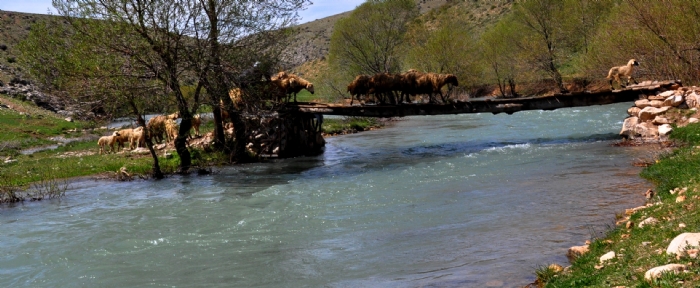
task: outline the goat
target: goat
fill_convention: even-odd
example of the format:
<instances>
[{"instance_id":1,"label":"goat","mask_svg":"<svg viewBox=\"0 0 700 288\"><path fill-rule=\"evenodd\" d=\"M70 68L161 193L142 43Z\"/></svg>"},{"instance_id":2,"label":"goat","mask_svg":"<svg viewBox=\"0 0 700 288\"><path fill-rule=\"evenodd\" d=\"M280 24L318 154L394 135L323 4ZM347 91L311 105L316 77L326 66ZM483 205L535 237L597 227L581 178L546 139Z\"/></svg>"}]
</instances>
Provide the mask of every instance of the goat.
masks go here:
<instances>
[{"instance_id":1,"label":"goat","mask_svg":"<svg viewBox=\"0 0 700 288\"><path fill-rule=\"evenodd\" d=\"M636 85L637 83L636 79L633 79L632 74L634 71L634 66L639 66L639 63L634 59L630 59L627 64L628 65L622 66L618 66L612 67L609 71L608 76L605 78L609 80L611 89L613 89L613 79L619 84L621 88L626 88L627 85L629 85L629 80L633 80ZM626 85L623 85L620 77L626 77L627 79Z\"/></svg>"}]
</instances>

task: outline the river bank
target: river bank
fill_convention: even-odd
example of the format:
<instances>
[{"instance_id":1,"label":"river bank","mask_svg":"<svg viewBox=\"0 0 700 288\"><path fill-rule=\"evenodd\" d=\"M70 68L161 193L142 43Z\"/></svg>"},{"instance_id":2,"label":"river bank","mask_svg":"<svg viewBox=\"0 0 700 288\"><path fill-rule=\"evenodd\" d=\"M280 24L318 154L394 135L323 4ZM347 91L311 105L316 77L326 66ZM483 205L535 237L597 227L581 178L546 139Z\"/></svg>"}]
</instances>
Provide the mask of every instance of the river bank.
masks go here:
<instances>
[{"instance_id":1,"label":"river bank","mask_svg":"<svg viewBox=\"0 0 700 288\"><path fill-rule=\"evenodd\" d=\"M646 167L639 175L654 184L655 188L639 192L638 197L645 197L646 204L628 209L617 215L617 223L604 237L589 239L584 245L571 247L567 254L572 266L564 268L560 265L544 266L537 270L538 281L528 286L541 287L578 287L582 286L627 287L696 287L700 281L700 263L698 259L700 218L697 208L700 204L700 154L698 150L700 143L700 126L698 122L697 88L692 87L669 91L652 99L639 100L628 111L630 117L625 120L621 134L628 137L631 143L644 143L658 147L662 152L656 154ZM664 106L663 102L673 105Z\"/></svg>"}]
</instances>

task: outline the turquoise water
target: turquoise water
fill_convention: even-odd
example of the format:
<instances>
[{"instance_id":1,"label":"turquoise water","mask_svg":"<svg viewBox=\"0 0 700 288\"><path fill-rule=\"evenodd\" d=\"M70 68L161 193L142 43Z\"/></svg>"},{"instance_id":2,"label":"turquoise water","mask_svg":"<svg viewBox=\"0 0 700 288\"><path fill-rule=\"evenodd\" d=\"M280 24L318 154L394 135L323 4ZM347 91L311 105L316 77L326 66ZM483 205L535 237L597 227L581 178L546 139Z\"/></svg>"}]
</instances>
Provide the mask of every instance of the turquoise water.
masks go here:
<instances>
[{"instance_id":1,"label":"turquoise water","mask_svg":"<svg viewBox=\"0 0 700 288\"><path fill-rule=\"evenodd\" d=\"M386 129L330 138L324 155L224 168L209 176L174 176L162 181L106 182L89 180L75 183L64 199L0 207L0 287L494 287L518 287L533 281L535 268L554 262L566 266L565 250L602 232L614 222L614 213L643 203L642 192L651 185L636 176L639 170L630 164L645 153L636 149L611 147L628 109L628 103L584 108L521 112L511 115L484 114L411 117L398 121Z\"/></svg>"}]
</instances>

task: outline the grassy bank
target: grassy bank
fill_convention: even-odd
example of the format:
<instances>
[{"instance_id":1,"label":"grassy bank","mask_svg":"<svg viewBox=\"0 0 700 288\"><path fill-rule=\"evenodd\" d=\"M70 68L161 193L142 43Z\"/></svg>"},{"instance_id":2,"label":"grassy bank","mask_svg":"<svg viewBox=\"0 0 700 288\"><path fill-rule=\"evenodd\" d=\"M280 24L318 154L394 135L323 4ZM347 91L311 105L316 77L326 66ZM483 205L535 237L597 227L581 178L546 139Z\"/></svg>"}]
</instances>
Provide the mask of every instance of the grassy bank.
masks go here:
<instances>
[{"instance_id":1,"label":"grassy bank","mask_svg":"<svg viewBox=\"0 0 700 288\"><path fill-rule=\"evenodd\" d=\"M675 129L670 138L681 143L682 147L662 156L652 165L644 169L640 175L656 185L655 194L649 201L653 206L630 213L629 218L625 219L626 215L619 215L619 224L603 239L593 239L588 252L574 261L570 268L558 273L548 268L539 269L537 275L550 287L700 287L700 260L685 256L679 257L666 255L665 251L673 238L684 232L700 232L700 198L700 124L692 124L685 127ZM645 281L644 275L649 269L668 264L687 264L687 273L667 273L654 281ZM598 258L611 251L617 253L615 258L602 264ZM639 228L639 223L651 217L658 219L658 223ZM688 192L683 193L678 191L686 187Z\"/></svg>"},{"instance_id":2,"label":"grassy bank","mask_svg":"<svg viewBox=\"0 0 700 288\"><path fill-rule=\"evenodd\" d=\"M55 183L63 179L94 175L102 175L106 177L116 177L116 172L123 167L133 175L147 175L151 173L152 161L150 154L140 154L126 153L98 155L97 139L101 136L110 134L112 132L93 128L105 123L98 123L77 121L73 122L66 121L64 117L36 107L28 103L0 96L0 102L13 108L0 108L0 124L4 133L0 133L0 202L7 201L11 193L31 189L36 183ZM383 123L373 118L343 118L341 119L325 119L323 127L324 133L331 135L352 133L382 127ZM203 167L224 164L228 158L220 153L191 149L193 166ZM158 158L161 168L165 174L175 172L180 161L176 153L171 151L173 155ZM44 150L25 156L20 152L25 149L40 148L56 144L57 148ZM206 133L213 130L213 123L209 121L202 124L202 132ZM67 143L59 143L58 139L78 139ZM164 153L159 151L159 155Z\"/></svg>"}]
</instances>

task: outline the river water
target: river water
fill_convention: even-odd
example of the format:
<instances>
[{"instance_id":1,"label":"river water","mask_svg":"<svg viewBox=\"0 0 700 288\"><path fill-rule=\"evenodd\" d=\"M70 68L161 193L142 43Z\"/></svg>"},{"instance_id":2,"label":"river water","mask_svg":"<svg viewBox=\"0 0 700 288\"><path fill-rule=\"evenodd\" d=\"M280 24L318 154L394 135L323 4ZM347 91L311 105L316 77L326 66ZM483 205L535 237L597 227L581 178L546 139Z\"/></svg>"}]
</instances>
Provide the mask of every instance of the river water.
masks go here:
<instances>
[{"instance_id":1,"label":"river water","mask_svg":"<svg viewBox=\"0 0 700 288\"><path fill-rule=\"evenodd\" d=\"M324 155L223 168L211 176L176 176L160 181L107 182L88 180L75 183L64 199L27 203L0 209L0 287L452 287L518 287L533 281L535 268L552 263L566 265L565 250L605 231L614 221L615 213L642 204L642 192L651 185L636 176L640 170L630 164L645 153L636 149L612 147L630 103L611 105L549 111L530 111L507 115L476 114L406 118L385 129L329 138Z\"/></svg>"}]
</instances>

